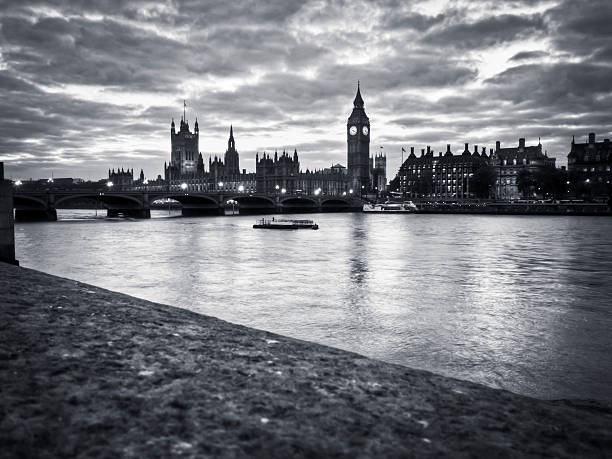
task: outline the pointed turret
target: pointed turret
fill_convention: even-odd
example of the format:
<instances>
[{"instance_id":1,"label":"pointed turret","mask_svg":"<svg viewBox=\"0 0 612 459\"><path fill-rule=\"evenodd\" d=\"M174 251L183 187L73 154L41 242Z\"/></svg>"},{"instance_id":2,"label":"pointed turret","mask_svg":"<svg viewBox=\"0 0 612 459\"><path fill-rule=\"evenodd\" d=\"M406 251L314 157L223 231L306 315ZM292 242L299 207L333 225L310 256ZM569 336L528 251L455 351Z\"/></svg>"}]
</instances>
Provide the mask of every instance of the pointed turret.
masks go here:
<instances>
[{"instance_id":1,"label":"pointed turret","mask_svg":"<svg viewBox=\"0 0 612 459\"><path fill-rule=\"evenodd\" d=\"M199 132L199 127L197 119L197 117L196 117L194 126L194 130L196 134Z\"/></svg>"},{"instance_id":2,"label":"pointed turret","mask_svg":"<svg viewBox=\"0 0 612 459\"><path fill-rule=\"evenodd\" d=\"M235 149L235 142L233 134L233 125L230 125L230 130L228 142L228 151L234 151Z\"/></svg>"},{"instance_id":3,"label":"pointed turret","mask_svg":"<svg viewBox=\"0 0 612 459\"><path fill-rule=\"evenodd\" d=\"M358 80L358 86L356 95L354 101L354 107L357 108L363 108L364 106L364 102L360 92L360 83Z\"/></svg>"}]
</instances>

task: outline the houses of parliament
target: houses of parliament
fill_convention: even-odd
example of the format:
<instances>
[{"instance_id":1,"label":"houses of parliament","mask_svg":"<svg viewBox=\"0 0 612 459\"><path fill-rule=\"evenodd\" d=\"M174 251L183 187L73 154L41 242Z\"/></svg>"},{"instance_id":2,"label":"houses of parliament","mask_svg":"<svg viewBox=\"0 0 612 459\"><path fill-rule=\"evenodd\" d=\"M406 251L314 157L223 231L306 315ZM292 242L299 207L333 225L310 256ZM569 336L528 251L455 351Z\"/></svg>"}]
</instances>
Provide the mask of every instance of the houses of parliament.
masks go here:
<instances>
[{"instance_id":1,"label":"houses of parliament","mask_svg":"<svg viewBox=\"0 0 612 459\"><path fill-rule=\"evenodd\" d=\"M173 119L170 128L171 146L171 157L169 162L164 165L165 182L170 189L178 190L187 186L187 190L202 191L220 191L269 194L281 193L298 194L356 195L371 192L384 191L386 187L386 158L383 153L370 158L370 123L364 108L364 103L358 82L357 92L353 104L353 110L347 121L347 166L336 164L324 169L302 169L297 150L292 152L256 153L256 169L254 173L240 168L240 159L235 140L233 126L230 126L226 150L222 158L217 156L209 158L207 168L199 147L199 126L196 118L192 132L184 114L181 118L178 131Z\"/></svg>"}]
</instances>

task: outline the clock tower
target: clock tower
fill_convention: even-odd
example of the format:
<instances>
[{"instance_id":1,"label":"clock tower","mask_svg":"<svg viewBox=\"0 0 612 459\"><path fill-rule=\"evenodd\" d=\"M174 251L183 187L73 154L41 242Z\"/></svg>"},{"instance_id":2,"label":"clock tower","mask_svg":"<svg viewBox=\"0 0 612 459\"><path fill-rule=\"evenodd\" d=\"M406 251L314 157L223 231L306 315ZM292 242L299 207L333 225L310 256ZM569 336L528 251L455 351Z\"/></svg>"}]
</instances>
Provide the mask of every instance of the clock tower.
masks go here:
<instances>
[{"instance_id":1,"label":"clock tower","mask_svg":"<svg viewBox=\"0 0 612 459\"><path fill-rule=\"evenodd\" d=\"M364 109L364 102L361 96L359 82L355 98L353 110L347 122L347 167L353 190L355 194L359 196L363 193L369 191L370 185L369 147L370 139L370 123Z\"/></svg>"}]
</instances>

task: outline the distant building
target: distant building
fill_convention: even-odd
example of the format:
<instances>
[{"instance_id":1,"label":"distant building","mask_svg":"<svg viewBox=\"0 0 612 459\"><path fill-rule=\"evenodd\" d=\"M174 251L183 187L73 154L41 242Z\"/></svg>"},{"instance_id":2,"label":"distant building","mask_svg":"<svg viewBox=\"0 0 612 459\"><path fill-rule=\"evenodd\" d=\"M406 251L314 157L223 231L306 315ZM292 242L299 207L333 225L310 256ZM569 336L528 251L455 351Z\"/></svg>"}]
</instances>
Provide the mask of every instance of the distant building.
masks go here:
<instances>
[{"instance_id":1,"label":"distant building","mask_svg":"<svg viewBox=\"0 0 612 459\"><path fill-rule=\"evenodd\" d=\"M466 142L464 151L459 155L454 155L451 150L451 144L447 145L446 153L439 152L436 157L429 146L421 151L421 155L417 157L414 152L414 147L411 147L410 154L398 171L399 190L404 197L430 197L440 199L464 199L474 197L474 193L470 190L469 179L475 171L488 162L486 151L479 153L476 145L472 154L469 150Z\"/></svg>"},{"instance_id":2,"label":"distant building","mask_svg":"<svg viewBox=\"0 0 612 459\"><path fill-rule=\"evenodd\" d=\"M360 92L360 87L358 82L357 92L353 104L353 110L347 121L347 162L348 174L351 181L351 188L362 193L369 192L371 187L370 176L370 159L369 155L370 131L370 124L369 119L365 112L363 99Z\"/></svg>"},{"instance_id":3,"label":"distant building","mask_svg":"<svg viewBox=\"0 0 612 459\"><path fill-rule=\"evenodd\" d=\"M258 193L271 194L279 193L283 190L288 194L315 194L319 192L323 194L341 194L350 192L349 181L346 168L339 164L320 170L311 171L307 169L305 172L301 171L297 150L294 150L293 154L289 154L284 151L280 156L276 151L273 157L264 152L262 156L256 155L256 186Z\"/></svg>"},{"instance_id":4,"label":"distant building","mask_svg":"<svg viewBox=\"0 0 612 459\"><path fill-rule=\"evenodd\" d=\"M228 146L223 159L216 156L209 158L208 171L206 172L202 154L193 149L198 149L199 129L196 121L193 133L189 131L189 125L181 120L181 129L177 135L174 130L174 120L171 125L171 160L168 164L164 164L164 176L170 190L180 190L185 183L189 190L200 191L216 191L221 190L225 191L255 193L255 174L240 170L238 152L236 148L232 125L230 129Z\"/></svg>"},{"instance_id":5,"label":"distant building","mask_svg":"<svg viewBox=\"0 0 612 459\"><path fill-rule=\"evenodd\" d=\"M495 150L493 151L489 160L490 165L494 167L497 173L497 179L495 189L495 197L499 199L509 200L522 198L517 180L520 170L526 170L535 175L544 168L555 168L555 158L548 157L547 154L542 152L542 147L541 142L534 146L525 146L525 138L520 138L518 147L501 148L501 143L497 140Z\"/></svg>"},{"instance_id":6,"label":"distant building","mask_svg":"<svg viewBox=\"0 0 612 459\"><path fill-rule=\"evenodd\" d=\"M175 132L175 124L173 118L171 124L171 158L170 165L180 175L195 174L199 158L201 160L199 153L199 130L197 117L194 126L194 132L190 133L188 121L181 117L179 132Z\"/></svg>"},{"instance_id":7,"label":"distant building","mask_svg":"<svg viewBox=\"0 0 612 459\"><path fill-rule=\"evenodd\" d=\"M117 171L109 169L108 174L108 182L112 183L112 188L116 190L120 189L124 189L131 188L134 183L133 172L133 168L125 170L124 172L123 167L121 170L117 169Z\"/></svg>"},{"instance_id":8,"label":"distant building","mask_svg":"<svg viewBox=\"0 0 612 459\"><path fill-rule=\"evenodd\" d=\"M600 142L596 142L595 133L589 133L587 143L576 143L572 137L571 149L568 155L568 173L573 186L575 187L579 194L583 194L595 196L608 196L612 195L612 189L611 185L612 177L612 147L609 139L605 139Z\"/></svg>"},{"instance_id":9,"label":"distant building","mask_svg":"<svg viewBox=\"0 0 612 459\"><path fill-rule=\"evenodd\" d=\"M372 187L374 192L378 193L386 191L387 187L386 166L386 155L382 154L378 154L373 158L371 158L371 162L372 161L370 174Z\"/></svg>"}]
</instances>

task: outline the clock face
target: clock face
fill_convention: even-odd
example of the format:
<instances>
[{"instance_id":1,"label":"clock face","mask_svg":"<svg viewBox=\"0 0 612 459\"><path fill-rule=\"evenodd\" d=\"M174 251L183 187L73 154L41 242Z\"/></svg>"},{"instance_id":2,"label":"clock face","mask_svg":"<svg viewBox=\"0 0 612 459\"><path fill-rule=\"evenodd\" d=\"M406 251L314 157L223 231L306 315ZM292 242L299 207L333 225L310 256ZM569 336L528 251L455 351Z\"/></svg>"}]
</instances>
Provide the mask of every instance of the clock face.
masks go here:
<instances>
[{"instance_id":1,"label":"clock face","mask_svg":"<svg viewBox=\"0 0 612 459\"><path fill-rule=\"evenodd\" d=\"M357 127L355 126L351 126L349 130L350 135L356 135L357 131Z\"/></svg>"},{"instance_id":2,"label":"clock face","mask_svg":"<svg viewBox=\"0 0 612 459\"><path fill-rule=\"evenodd\" d=\"M369 132L369 130L367 126L363 126L362 131L364 133L362 134L367 136Z\"/></svg>"}]
</instances>

